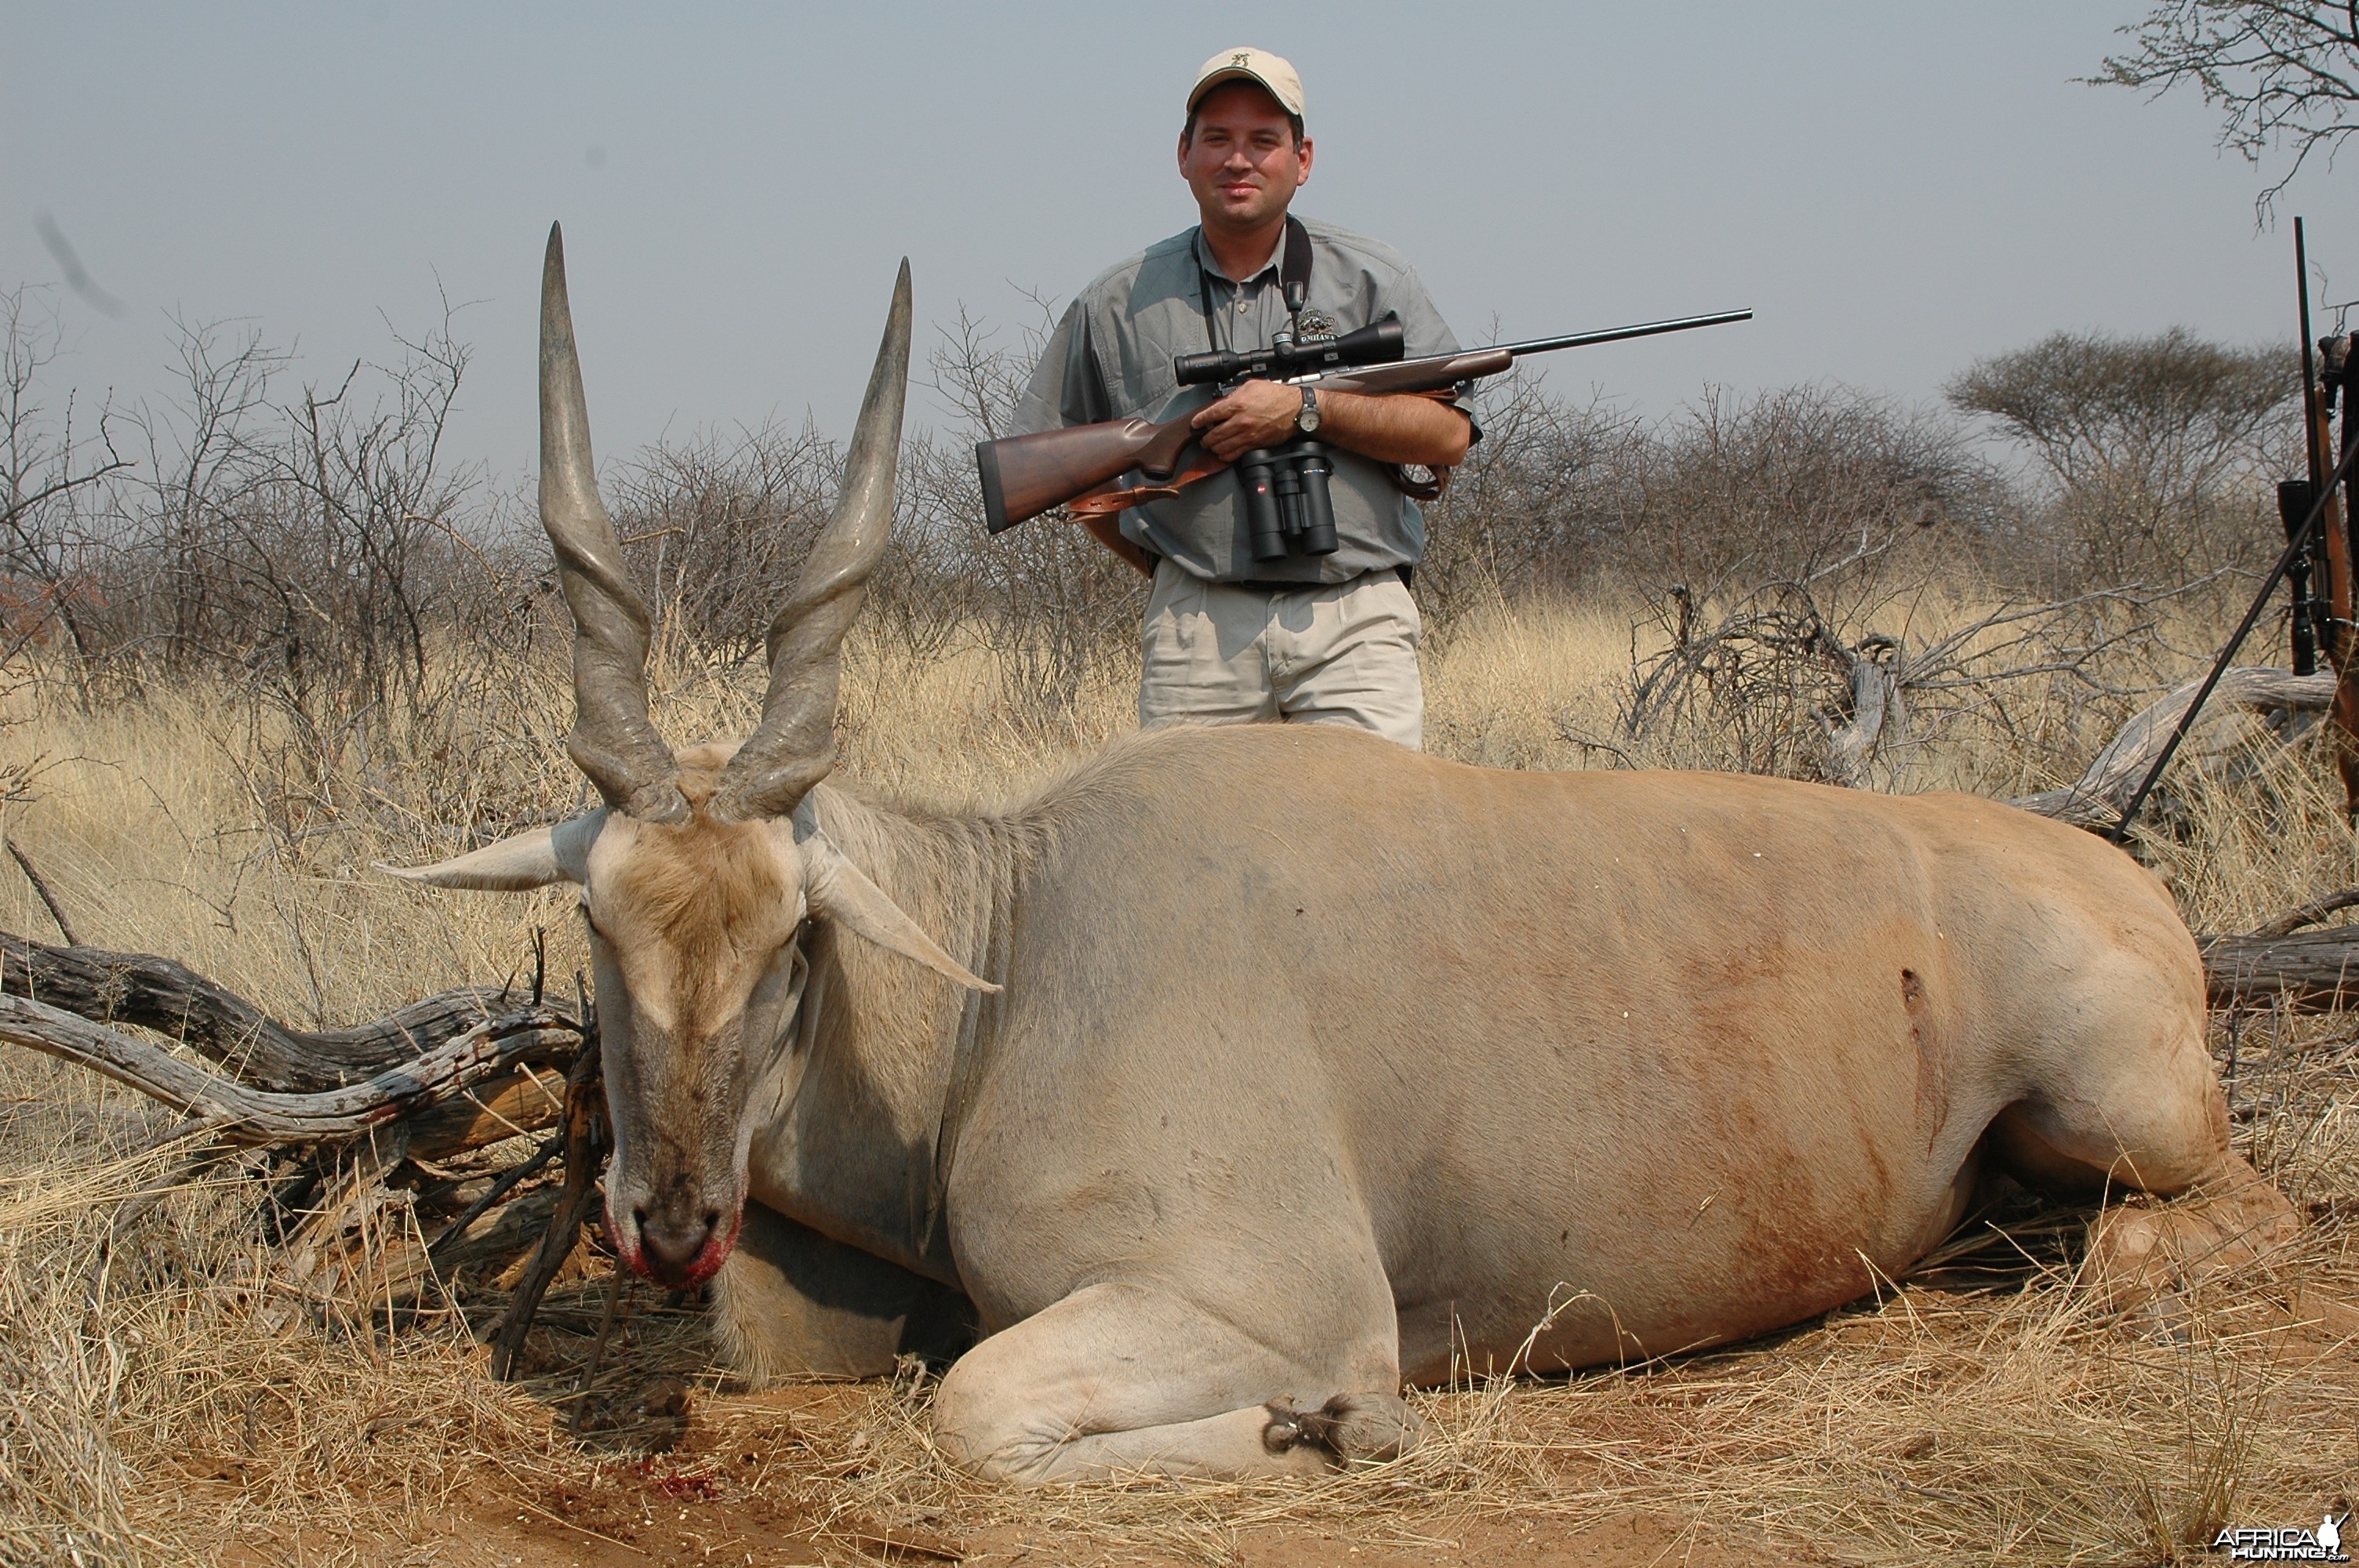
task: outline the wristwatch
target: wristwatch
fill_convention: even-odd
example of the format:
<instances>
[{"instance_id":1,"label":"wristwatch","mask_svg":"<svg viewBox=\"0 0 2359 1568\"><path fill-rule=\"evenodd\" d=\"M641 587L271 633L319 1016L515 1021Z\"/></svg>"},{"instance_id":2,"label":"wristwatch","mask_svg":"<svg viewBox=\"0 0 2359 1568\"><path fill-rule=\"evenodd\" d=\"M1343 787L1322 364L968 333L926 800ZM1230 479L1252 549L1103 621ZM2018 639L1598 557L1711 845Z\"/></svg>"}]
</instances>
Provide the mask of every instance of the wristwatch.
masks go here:
<instances>
[{"instance_id":1,"label":"wristwatch","mask_svg":"<svg viewBox=\"0 0 2359 1568\"><path fill-rule=\"evenodd\" d=\"M1302 405L1296 422L1298 433L1306 436L1314 435L1321 424L1321 413L1317 400L1315 388L1306 384L1302 389Z\"/></svg>"}]
</instances>

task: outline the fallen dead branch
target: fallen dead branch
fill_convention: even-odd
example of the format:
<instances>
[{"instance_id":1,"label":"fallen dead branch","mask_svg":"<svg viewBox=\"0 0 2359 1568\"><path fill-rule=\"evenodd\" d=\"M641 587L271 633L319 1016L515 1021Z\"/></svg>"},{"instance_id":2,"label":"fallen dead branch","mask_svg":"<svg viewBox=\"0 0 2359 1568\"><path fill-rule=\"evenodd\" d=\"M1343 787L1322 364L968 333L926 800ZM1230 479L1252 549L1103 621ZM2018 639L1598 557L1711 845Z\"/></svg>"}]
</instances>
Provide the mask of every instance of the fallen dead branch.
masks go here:
<instances>
[{"instance_id":1,"label":"fallen dead branch","mask_svg":"<svg viewBox=\"0 0 2359 1568\"><path fill-rule=\"evenodd\" d=\"M596 1182L609 1141L605 1134L603 1089L595 1051L586 1048L579 1053L567 1076L564 1142L565 1178L550 1221L529 1264L516 1286L492 1349L493 1376L506 1381L514 1375L517 1357L542 1296L575 1248L582 1227L589 1217L596 1197Z\"/></svg>"},{"instance_id":2,"label":"fallen dead branch","mask_svg":"<svg viewBox=\"0 0 2359 1568\"><path fill-rule=\"evenodd\" d=\"M281 1173L266 1205L285 1279L319 1313L393 1313L472 1280L512 1286L495 1328L495 1373L508 1378L544 1292L578 1249L582 1226L593 1211L606 1148L594 1027L541 999L478 989L442 993L358 1027L321 1032L290 1031L235 994L165 958L78 946L56 947L0 932L0 1039L71 1063L133 1088L186 1119L163 1135L185 1145L180 1173L239 1150L264 1150ZM524 1141L562 1121L563 1130L535 1147ZM162 1189L132 1199L152 1206Z\"/></svg>"},{"instance_id":3,"label":"fallen dead branch","mask_svg":"<svg viewBox=\"0 0 2359 1568\"><path fill-rule=\"evenodd\" d=\"M2007 603L1930 636L1875 630L1873 622L1887 617L1905 628L1917 609L1914 593L1877 582L1873 568L1898 537L1869 530L1850 549L1725 600L1674 584L1634 631L1634 655L1616 724L1623 743L1675 744L1678 734L1713 738L1716 765L1858 787L1891 787L1930 743L1978 728L2012 735L2017 708L2033 693L2119 694L2101 672L2108 658L2153 638L2155 606L2198 585L2164 591L2107 589L2038 604ZM1643 659L1635 655L1636 643L1649 630L1668 644ZM1564 739L1584 746L1600 744L1559 724Z\"/></svg>"},{"instance_id":4,"label":"fallen dead branch","mask_svg":"<svg viewBox=\"0 0 2359 1568\"><path fill-rule=\"evenodd\" d=\"M348 1029L299 1032L271 1019L249 1002L166 957L75 946L60 947L0 932L0 991L33 999L102 1024L132 1024L161 1033L232 1069L240 1082L283 1094L334 1089L419 1055L489 1017L506 993L484 988L450 991L406 1006L385 1018Z\"/></svg>"},{"instance_id":5,"label":"fallen dead branch","mask_svg":"<svg viewBox=\"0 0 2359 1568\"><path fill-rule=\"evenodd\" d=\"M2073 785L2015 798L2011 805L2088 829L2107 829L2119 820L2136 789L2203 683L2199 679L2183 683L2129 719ZM2233 712L2313 713L2325 711L2333 697L2337 677L2329 672L2305 676L2274 666L2234 666L2224 672L2206 708L2204 721Z\"/></svg>"},{"instance_id":6,"label":"fallen dead branch","mask_svg":"<svg viewBox=\"0 0 2359 1568\"><path fill-rule=\"evenodd\" d=\"M2346 888L2313 900L2256 929L2251 935L2257 937L2276 937L2284 936L2322 921L2327 915L2359 904L2359 888Z\"/></svg>"},{"instance_id":7,"label":"fallen dead branch","mask_svg":"<svg viewBox=\"0 0 2359 1568\"><path fill-rule=\"evenodd\" d=\"M346 1087L302 1095L256 1089L175 1056L164 1049L29 998L0 994L0 1038L99 1072L185 1114L212 1140L230 1144L280 1146L355 1137L440 1103L521 1062L550 1060L579 1046L581 1033L571 1022L544 1010L529 1010L480 1023L412 1060Z\"/></svg>"},{"instance_id":8,"label":"fallen dead branch","mask_svg":"<svg viewBox=\"0 0 2359 1568\"><path fill-rule=\"evenodd\" d=\"M2311 900L2247 934L2199 937L2212 1004L2215 1010L2267 1003L2303 1011L2325 1011L2359 1002L2359 926L2304 931L2332 914L2359 904L2359 888L2351 888Z\"/></svg>"}]
</instances>

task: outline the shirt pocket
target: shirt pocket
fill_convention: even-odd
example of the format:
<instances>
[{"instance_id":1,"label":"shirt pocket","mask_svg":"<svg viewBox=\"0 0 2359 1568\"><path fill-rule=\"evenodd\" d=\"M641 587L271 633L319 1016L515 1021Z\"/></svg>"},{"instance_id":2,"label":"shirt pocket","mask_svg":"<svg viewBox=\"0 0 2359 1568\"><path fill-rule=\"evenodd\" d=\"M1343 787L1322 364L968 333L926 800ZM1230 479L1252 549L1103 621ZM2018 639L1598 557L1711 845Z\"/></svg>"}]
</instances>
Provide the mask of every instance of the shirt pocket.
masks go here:
<instances>
[{"instance_id":1,"label":"shirt pocket","mask_svg":"<svg viewBox=\"0 0 2359 1568\"><path fill-rule=\"evenodd\" d=\"M1112 402L1117 406L1116 418L1144 417L1159 421L1171 416L1174 398L1180 390L1172 371L1169 354L1148 352L1133 356L1118 367L1103 367Z\"/></svg>"},{"instance_id":2,"label":"shirt pocket","mask_svg":"<svg viewBox=\"0 0 2359 1568\"><path fill-rule=\"evenodd\" d=\"M1173 355L1197 350L1205 333L1197 311L1180 312L1173 302L1162 300L1135 318L1114 311L1094 336L1102 376L1117 417L1165 418L1180 389L1173 371Z\"/></svg>"}]
</instances>

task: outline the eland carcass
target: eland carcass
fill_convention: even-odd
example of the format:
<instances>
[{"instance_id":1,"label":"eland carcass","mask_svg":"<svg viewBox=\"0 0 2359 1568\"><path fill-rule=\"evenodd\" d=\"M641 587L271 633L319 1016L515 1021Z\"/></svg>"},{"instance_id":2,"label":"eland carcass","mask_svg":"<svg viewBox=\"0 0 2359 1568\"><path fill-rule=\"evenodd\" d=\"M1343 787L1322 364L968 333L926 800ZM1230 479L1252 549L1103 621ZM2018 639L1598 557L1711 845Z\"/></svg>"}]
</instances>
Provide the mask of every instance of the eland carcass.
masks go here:
<instances>
[{"instance_id":1,"label":"eland carcass","mask_svg":"<svg viewBox=\"0 0 2359 1568\"><path fill-rule=\"evenodd\" d=\"M911 324L906 265L848 458L842 502L772 627L764 718L743 745L669 750L650 720L644 670L648 622L596 492L558 235L551 232L542 316L543 511L576 629L574 758L605 802L599 811L408 874L446 888L577 885L592 946L614 1142L606 1221L625 1263L669 1287L712 1281L724 1344L746 1375L883 1373L905 1346L958 1349L932 1408L943 1451L984 1474L1034 1482L1149 1470L1234 1477L1395 1453L1416 1433L1401 1389L1463 1371L1557 1369L1727 1342L1816 1314L1908 1270L1964 1214L1978 1176L2004 1170L2046 1190L2195 1195L2102 1220L2091 1263L2100 1279L2150 1282L2165 1266L2239 1261L2292 1229L2290 1207L2231 1150L2196 949L2164 889L2126 856L2085 833L1963 795L1894 797L1737 775L1481 771L1329 726L1180 728L1136 736L996 814L912 815L829 784L840 644L887 537Z\"/></svg>"}]
</instances>

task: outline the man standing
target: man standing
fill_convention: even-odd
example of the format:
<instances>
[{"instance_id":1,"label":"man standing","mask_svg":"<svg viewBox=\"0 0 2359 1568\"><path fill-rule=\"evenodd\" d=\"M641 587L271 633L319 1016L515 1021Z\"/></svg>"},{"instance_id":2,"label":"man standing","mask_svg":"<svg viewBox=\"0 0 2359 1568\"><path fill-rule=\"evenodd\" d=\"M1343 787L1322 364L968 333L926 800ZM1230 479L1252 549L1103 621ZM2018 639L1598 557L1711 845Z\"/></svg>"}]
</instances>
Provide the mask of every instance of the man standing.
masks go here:
<instances>
[{"instance_id":1,"label":"man standing","mask_svg":"<svg viewBox=\"0 0 2359 1568\"><path fill-rule=\"evenodd\" d=\"M1397 314L1410 358L1458 348L1413 270L1388 248L1324 223L1289 219L1288 207L1313 168L1299 76L1284 59L1243 48L1206 61L1189 94L1178 164L1199 205L1201 224L1117 264L1077 297L1051 337L1016 418L1019 432L1135 416L1163 420L1193 406L1199 443L1223 461L1312 435L1332 450L1330 489L1339 547L1330 554L1254 559L1240 481L1225 473L1088 525L1099 539L1154 578L1142 637L1141 725L1265 719L1357 724L1415 749L1421 744L1422 693L1416 660L1420 622L1407 585L1424 546L1423 521L1401 469L1445 470L1460 462L1477 432L1451 397L1364 395L1248 380L1223 396L1176 384L1175 354L1263 347L1291 328L1285 287L1291 280L1304 294L1303 331L1342 334Z\"/></svg>"}]
</instances>

